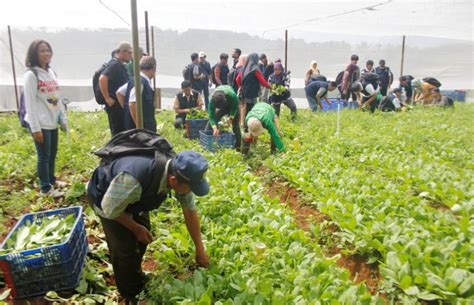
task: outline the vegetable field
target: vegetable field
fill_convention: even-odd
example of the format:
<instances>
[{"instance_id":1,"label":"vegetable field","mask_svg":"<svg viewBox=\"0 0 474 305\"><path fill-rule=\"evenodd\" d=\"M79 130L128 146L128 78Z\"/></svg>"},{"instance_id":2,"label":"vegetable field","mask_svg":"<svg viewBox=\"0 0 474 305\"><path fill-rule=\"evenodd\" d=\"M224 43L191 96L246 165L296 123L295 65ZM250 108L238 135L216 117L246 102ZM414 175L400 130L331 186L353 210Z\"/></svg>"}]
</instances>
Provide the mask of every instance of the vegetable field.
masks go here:
<instances>
[{"instance_id":1,"label":"vegetable field","mask_svg":"<svg viewBox=\"0 0 474 305\"><path fill-rule=\"evenodd\" d=\"M346 110L341 113L340 130L336 135L337 113L312 113L300 110L296 122L290 122L288 109L283 109L281 122L287 152L271 156L268 134L264 135L246 157L230 149L211 153L202 149L197 141L188 140L172 126L173 114L167 111L157 114L159 129L175 146L176 150L193 149L205 154L210 164L207 176L211 185L210 195L197 199L204 242L210 257L211 268L198 270L194 264L194 246L186 230L179 204L170 200L152 215L154 242L148 247L144 267L151 278L144 296L150 304L461 304L474 304L474 105L457 103L455 110L418 108L406 113L369 113ZM57 165L58 179L66 183L67 195L60 199L40 198L37 193L35 150L30 135L20 127L16 115L1 115L0 120L0 228L3 238L23 213L81 204L86 208L86 226L90 248L81 283L75 292L67 295L49 293L45 298L53 301L86 304L116 304L118 300L101 228L97 218L87 204L84 186L99 160L90 153L105 143L110 136L105 113L70 113L70 135L61 134Z\"/></svg>"}]
</instances>

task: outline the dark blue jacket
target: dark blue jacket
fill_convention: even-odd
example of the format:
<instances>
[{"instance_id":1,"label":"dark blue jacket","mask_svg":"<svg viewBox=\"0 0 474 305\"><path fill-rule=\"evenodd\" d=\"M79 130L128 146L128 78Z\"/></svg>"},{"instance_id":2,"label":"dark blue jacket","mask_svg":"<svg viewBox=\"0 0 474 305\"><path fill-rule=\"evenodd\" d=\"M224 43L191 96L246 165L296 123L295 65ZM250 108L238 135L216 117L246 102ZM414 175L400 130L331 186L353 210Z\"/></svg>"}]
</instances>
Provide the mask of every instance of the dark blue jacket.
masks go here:
<instances>
[{"instance_id":1,"label":"dark blue jacket","mask_svg":"<svg viewBox=\"0 0 474 305\"><path fill-rule=\"evenodd\" d=\"M385 66L384 70L380 67L376 67L375 72L376 70L376 73L379 77L379 81L382 86L384 87L388 86L390 79L390 75L391 77L392 73L390 70L390 68Z\"/></svg>"},{"instance_id":2,"label":"dark blue jacket","mask_svg":"<svg viewBox=\"0 0 474 305\"><path fill-rule=\"evenodd\" d=\"M314 82L310 82L305 88L305 92L309 95L313 97L315 97L320 88L325 88L326 90L322 97L326 96L328 91L328 82L320 81L312 81Z\"/></svg>"},{"instance_id":3,"label":"dark blue jacket","mask_svg":"<svg viewBox=\"0 0 474 305\"><path fill-rule=\"evenodd\" d=\"M112 162L100 165L94 172L92 177L89 182L87 191L90 201L101 209L102 200L112 180L121 172L126 172L130 174L138 180L142 188L142 194L140 200L128 206L126 210L127 213L137 214L141 212L147 212L158 208L167 197L168 193L158 193L159 186L166 164L166 160L158 161L153 157L147 156L125 156L116 159Z\"/></svg>"},{"instance_id":4,"label":"dark blue jacket","mask_svg":"<svg viewBox=\"0 0 474 305\"><path fill-rule=\"evenodd\" d=\"M143 86L142 95L143 121L143 128L155 132L156 132L157 122L156 124L155 113L154 96L154 92L150 85L148 80L141 75L141 82ZM130 80L128 84L125 100L126 101L124 106L125 116L125 126L126 130L132 129L136 128L136 127L131 116L129 105L129 99L131 90L134 86L134 80Z\"/></svg>"}]
</instances>

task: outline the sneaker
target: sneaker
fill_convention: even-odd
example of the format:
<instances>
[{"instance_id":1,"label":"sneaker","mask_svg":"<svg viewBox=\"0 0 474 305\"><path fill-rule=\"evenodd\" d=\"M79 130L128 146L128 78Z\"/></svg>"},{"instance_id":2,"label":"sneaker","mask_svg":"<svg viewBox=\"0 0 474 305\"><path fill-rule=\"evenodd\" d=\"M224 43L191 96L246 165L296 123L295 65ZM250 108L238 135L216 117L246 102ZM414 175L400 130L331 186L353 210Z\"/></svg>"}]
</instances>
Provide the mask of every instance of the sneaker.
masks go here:
<instances>
[{"instance_id":1,"label":"sneaker","mask_svg":"<svg viewBox=\"0 0 474 305\"><path fill-rule=\"evenodd\" d=\"M50 191L46 192L47 193L42 192L41 191L40 196L45 197L50 197L55 198L62 197L66 194L65 193L55 189L51 188Z\"/></svg>"},{"instance_id":2,"label":"sneaker","mask_svg":"<svg viewBox=\"0 0 474 305\"><path fill-rule=\"evenodd\" d=\"M55 185L59 188L65 188L67 185L67 183L63 181L59 181L59 180L55 182Z\"/></svg>"}]
</instances>

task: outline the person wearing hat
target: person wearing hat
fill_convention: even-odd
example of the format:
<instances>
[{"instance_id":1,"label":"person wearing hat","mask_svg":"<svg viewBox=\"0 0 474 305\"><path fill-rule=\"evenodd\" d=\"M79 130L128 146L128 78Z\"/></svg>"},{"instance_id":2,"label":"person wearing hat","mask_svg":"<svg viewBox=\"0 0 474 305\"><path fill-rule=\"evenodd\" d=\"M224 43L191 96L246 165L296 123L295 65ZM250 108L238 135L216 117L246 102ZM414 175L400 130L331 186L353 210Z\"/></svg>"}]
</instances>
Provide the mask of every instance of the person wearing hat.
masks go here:
<instances>
[{"instance_id":1,"label":"person wearing hat","mask_svg":"<svg viewBox=\"0 0 474 305\"><path fill-rule=\"evenodd\" d=\"M129 76L129 77L131 80L134 76L134 72L133 55L130 60L126 65L127 72ZM144 56L148 55L141 46L140 48L139 46L139 60Z\"/></svg>"},{"instance_id":2,"label":"person wearing hat","mask_svg":"<svg viewBox=\"0 0 474 305\"><path fill-rule=\"evenodd\" d=\"M102 94L106 101L105 110L108 116L109 125L112 136L120 132L125 130L124 123L124 110L119 104L116 95L117 90L124 84L128 82L129 78L124 64L130 60L132 52L132 46L127 42L122 42L118 45L117 50L116 57L111 59L108 63L107 66L99 78L99 87Z\"/></svg>"},{"instance_id":3,"label":"person wearing hat","mask_svg":"<svg viewBox=\"0 0 474 305\"><path fill-rule=\"evenodd\" d=\"M401 100L402 92L403 91L399 88L394 88L391 93L389 93L387 97L383 98L381 102L380 103L380 110L383 112L401 111L404 106L404 105Z\"/></svg>"},{"instance_id":4,"label":"person wearing hat","mask_svg":"<svg viewBox=\"0 0 474 305\"><path fill-rule=\"evenodd\" d=\"M143 56L140 60L140 71L141 89L143 118L143 128L151 131L156 132L155 106L154 102L155 93L153 89L152 80L155 75L157 63L155 58L151 56ZM130 79L128 83L124 85L117 90L117 98L124 109L125 112L124 117L125 122L124 122L126 130L138 128L138 121L136 97L134 82L134 79Z\"/></svg>"},{"instance_id":5,"label":"person wearing hat","mask_svg":"<svg viewBox=\"0 0 474 305\"><path fill-rule=\"evenodd\" d=\"M375 69L376 74L379 75L380 88L380 92L382 96L386 96L388 91L393 82L393 74L390 69L390 68L385 65L385 61L386 60L382 59L379 61L379 65L380 66Z\"/></svg>"},{"instance_id":6,"label":"person wearing hat","mask_svg":"<svg viewBox=\"0 0 474 305\"><path fill-rule=\"evenodd\" d=\"M368 60L366 63L366 67L361 71L361 75L363 75L367 73L376 73L375 70L374 65L374 61L372 60Z\"/></svg>"},{"instance_id":7,"label":"person wearing hat","mask_svg":"<svg viewBox=\"0 0 474 305\"><path fill-rule=\"evenodd\" d=\"M199 65L201 65L203 74L204 74L204 78L202 80L203 95L204 97L205 107L206 111L208 109L209 99L209 88L212 84L210 81L211 71L211 67L210 63L206 60L207 56L202 50L200 53L199 51Z\"/></svg>"},{"instance_id":8,"label":"person wearing hat","mask_svg":"<svg viewBox=\"0 0 474 305\"><path fill-rule=\"evenodd\" d=\"M267 80L268 82L269 76L273 74L274 70L274 65L273 63L268 61L267 56L263 53L262 52L259 56L260 63L259 64L259 68L263 75L266 81ZM262 90L260 91L261 93L260 97L263 101L268 102L269 91L270 90L266 88L262 86L261 85Z\"/></svg>"},{"instance_id":9,"label":"person wearing hat","mask_svg":"<svg viewBox=\"0 0 474 305\"><path fill-rule=\"evenodd\" d=\"M232 125L232 130L236 138L235 147L238 151L241 146L241 132L239 124L239 100L237 95L231 86L227 85L223 85L216 88L210 99L208 113L209 111L209 122L207 128L205 129L212 128L214 137L220 134L219 123L224 116L229 116L229 125Z\"/></svg>"},{"instance_id":10,"label":"person wearing hat","mask_svg":"<svg viewBox=\"0 0 474 305\"><path fill-rule=\"evenodd\" d=\"M270 105L261 101L260 103L257 103L247 115L245 119L248 129L250 136L250 140L248 137L244 139L243 144L243 153L247 154L250 146L250 142L255 142L258 137L263 133L264 129L267 129L270 134L271 138L271 143L272 153L276 146L277 151L284 152L285 148L281 138L283 134L281 130L278 117L275 112L274 108Z\"/></svg>"},{"instance_id":11,"label":"person wearing hat","mask_svg":"<svg viewBox=\"0 0 474 305\"><path fill-rule=\"evenodd\" d=\"M89 200L94 210L99 217L103 226L118 290L128 303L135 304L137 295L145 288L145 278L141 267L142 259L147 247L153 240L149 215L149 211L157 209L168 197L173 189L174 196L181 205L187 229L195 246L195 258L198 265L204 267L209 267L209 259L202 241L200 229L200 223L193 195L204 196L209 193L210 186L204 176L208 168L208 162L205 157L195 151L184 151L177 154L171 159L167 158L161 162L162 166L155 166L155 156L130 155L119 157L108 163L100 165L95 171L87 186L87 192Z\"/></svg>"}]
</instances>

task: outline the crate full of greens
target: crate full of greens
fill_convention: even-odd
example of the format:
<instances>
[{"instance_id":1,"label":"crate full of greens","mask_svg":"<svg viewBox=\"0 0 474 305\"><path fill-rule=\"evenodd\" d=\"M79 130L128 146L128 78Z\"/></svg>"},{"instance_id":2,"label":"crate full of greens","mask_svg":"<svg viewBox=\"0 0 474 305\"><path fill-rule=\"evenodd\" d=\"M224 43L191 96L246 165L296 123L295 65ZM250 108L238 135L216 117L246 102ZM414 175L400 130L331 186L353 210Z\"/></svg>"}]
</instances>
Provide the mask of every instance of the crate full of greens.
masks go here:
<instances>
[{"instance_id":1,"label":"crate full of greens","mask_svg":"<svg viewBox=\"0 0 474 305\"><path fill-rule=\"evenodd\" d=\"M12 289L11 294L15 298L30 296L44 293L50 290L68 289L74 287L78 282L88 249L82 213L82 207L70 207L54 210L27 214L22 217L0 245L0 267L3 272L6 284Z\"/></svg>"}]
</instances>

